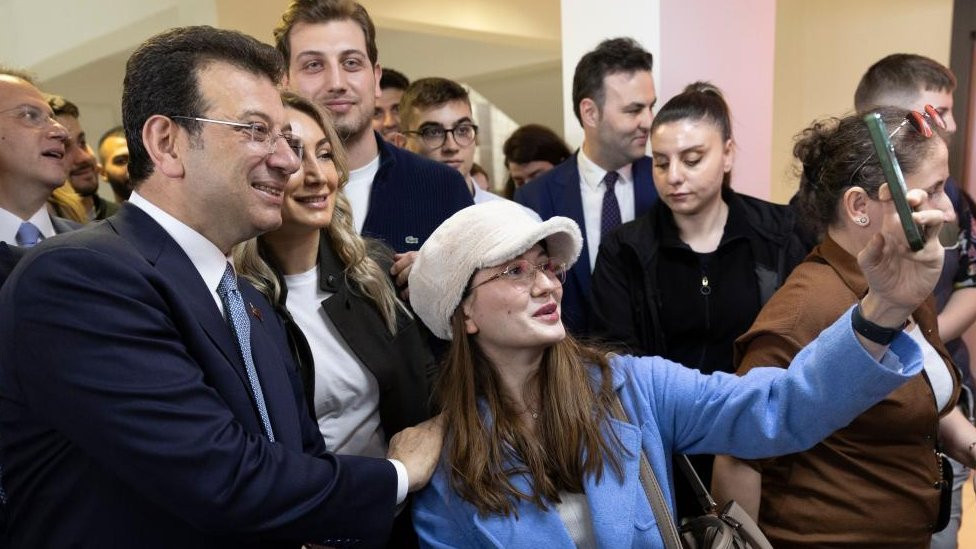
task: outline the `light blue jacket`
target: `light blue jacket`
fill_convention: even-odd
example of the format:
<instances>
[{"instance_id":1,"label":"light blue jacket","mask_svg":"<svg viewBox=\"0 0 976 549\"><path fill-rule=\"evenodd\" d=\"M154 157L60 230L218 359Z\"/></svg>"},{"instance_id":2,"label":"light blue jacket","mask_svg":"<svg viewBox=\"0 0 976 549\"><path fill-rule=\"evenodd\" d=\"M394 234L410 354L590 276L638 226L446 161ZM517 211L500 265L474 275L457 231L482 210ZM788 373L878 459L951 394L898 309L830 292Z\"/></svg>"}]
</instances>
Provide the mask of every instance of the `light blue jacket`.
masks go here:
<instances>
[{"instance_id":1,"label":"light blue jacket","mask_svg":"<svg viewBox=\"0 0 976 549\"><path fill-rule=\"evenodd\" d=\"M639 452L645 452L673 512L671 453L731 454L744 458L762 458L805 450L845 425L922 369L921 352L906 334L899 335L879 364L869 356L854 336L848 312L796 356L789 369L758 367L742 378L720 372L709 376L657 357L615 357L612 362L614 386L632 424L609 419L609 427L616 432L626 452L619 456L624 473L622 480L607 465L598 484L592 476L585 479L584 488L590 508L596 540L600 547L664 547L654 516L639 479ZM518 516L479 516L476 508L452 491L443 461L426 489L419 493L413 505L414 525L424 547L570 548L574 546L554 506L544 511L530 502L520 501L517 506ZM515 488L528 492L530 487L524 477L514 477Z\"/></svg>"}]
</instances>

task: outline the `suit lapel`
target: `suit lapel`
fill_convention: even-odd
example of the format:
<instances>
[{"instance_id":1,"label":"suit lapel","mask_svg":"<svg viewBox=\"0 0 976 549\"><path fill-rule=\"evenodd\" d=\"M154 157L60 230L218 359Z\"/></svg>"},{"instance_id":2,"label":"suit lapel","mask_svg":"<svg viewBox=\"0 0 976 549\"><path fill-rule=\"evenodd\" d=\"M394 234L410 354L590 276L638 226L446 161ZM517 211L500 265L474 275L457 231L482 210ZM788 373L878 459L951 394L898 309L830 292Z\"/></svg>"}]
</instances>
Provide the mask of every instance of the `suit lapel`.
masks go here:
<instances>
[{"instance_id":1,"label":"suit lapel","mask_svg":"<svg viewBox=\"0 0 976 549\"><path fill-rule=\"evenodd\" d=\"M277 317L264 296L243 279L239 279L239 284L251 324L251 340L252 354L259 377L270 420L277 442L295 450L302 450L302 441L298 411L303 410L295 400L295 391L287 370L286 358L275 350L282 348L268 328L268 323L277 321ZM250 385L245 380L246 387L250 392Z\"/></svg>"},{"instance_id":2,"label":"suit lapel","mask_svg":"<svg viewBox=\"0 0 976 549\"><path fill-rule=\"evenodd\" d=\"M638 218L648 211L654 204L658 197L657 191L653 181L652 164L652 159L645 156L632 164L632 173L634 180L635 206L635 218Z\"/></svg>"},{"instance_id":3,"label":"suit lapel","mask_svg":"<svg viewBox=\"0 0 976 549\"><path fill-rule=\"evenodd\" d=\"M242 383L250 390L243 363L237 348L237 344L224 318L216 306L215 299L187 255L159 224L137 207L125 203L117 215L106 221L124 238L132 243L135 247L159 272L173 287L179 289L180 297L170 301L185 304L190 310L190 318L195 318L208 337L221 352L240 378Z\"/></svg>"},{"instance_id":4,"label":"suit lapel","mask_svg":"<svg viewBox=\"0 0 976 549\"><path fill-rule=\"evenodd\" d=\"M570 273L576 280L584 296L589 294L591 277L587 235L580 188L580 178L577 161L578 152L562 165L562 172L555 180L556 184L551 188L554 211L572 219L579 225L583 238L583 245L580 256Z\"/></svg>"}]
</instances>

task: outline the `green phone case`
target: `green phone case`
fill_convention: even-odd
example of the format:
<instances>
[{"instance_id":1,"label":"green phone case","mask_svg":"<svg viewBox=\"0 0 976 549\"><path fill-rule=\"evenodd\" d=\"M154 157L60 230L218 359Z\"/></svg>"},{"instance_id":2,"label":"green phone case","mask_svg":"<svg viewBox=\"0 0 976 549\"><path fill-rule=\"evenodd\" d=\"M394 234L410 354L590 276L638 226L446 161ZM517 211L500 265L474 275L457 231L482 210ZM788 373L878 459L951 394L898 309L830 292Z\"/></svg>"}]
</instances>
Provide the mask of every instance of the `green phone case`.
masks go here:
<instances>
[{"instance_id":1,"label":"green phone case","mask_svg":"<svg viewBox=\"0 0 976 549\"><path fill-rule=\"evenodd\" d=\"M869 113L863 117L868 129L887 182L906 237L911 249L917 251L923 249L924 241L920 229L912 217L912 210L906 199L907 189L903 173L894 153L894 148L890 140L887 129L878 113Z\"/></svg>"}]
</instances>

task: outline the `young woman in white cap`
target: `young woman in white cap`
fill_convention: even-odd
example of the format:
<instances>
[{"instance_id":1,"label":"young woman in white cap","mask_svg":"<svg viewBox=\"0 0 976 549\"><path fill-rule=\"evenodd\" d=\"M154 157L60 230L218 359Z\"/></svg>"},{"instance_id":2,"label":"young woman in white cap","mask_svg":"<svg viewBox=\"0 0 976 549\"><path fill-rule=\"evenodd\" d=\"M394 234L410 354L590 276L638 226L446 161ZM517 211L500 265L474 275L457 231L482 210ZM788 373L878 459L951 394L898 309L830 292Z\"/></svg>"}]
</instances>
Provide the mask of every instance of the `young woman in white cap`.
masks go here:
<instances>
[{"instance_id":1,"label":"young woman in white cap","mask_svg":"<svg viewBox=\"0 0 976 549\"><path fill-rule=\"evenodd\" d=\"M942 252L936 236L944 214L929 210L914 214L927 236L926 248L915 254L909 252L892 206L882 234L858 257L872 287L866 296L798 356L790 369L760 369L741 378L726 374L704 375L655 357L610 356L578 343L564 331L560 317L561 275L577 258L583 241L576 223L558 216L541 223L532 219L517 205L499 201L465 208L447 220L421 248L409 278L410 300L416 313L438 337L452 340L437 393L447 427L442 461L430 484L414 502L414 523L424 547L662 547L662 537L638 475L641 454L645 455L672 510L671 453L729 453L750 457L777 455L811 446L920 371L922 358L916 345L898 330L915 307L930 294L940 271ZM614 419L613 409L619 399L627 419ZM920 205L924 195L916 190L911 200Z\"/></svg>"}]
</instances>

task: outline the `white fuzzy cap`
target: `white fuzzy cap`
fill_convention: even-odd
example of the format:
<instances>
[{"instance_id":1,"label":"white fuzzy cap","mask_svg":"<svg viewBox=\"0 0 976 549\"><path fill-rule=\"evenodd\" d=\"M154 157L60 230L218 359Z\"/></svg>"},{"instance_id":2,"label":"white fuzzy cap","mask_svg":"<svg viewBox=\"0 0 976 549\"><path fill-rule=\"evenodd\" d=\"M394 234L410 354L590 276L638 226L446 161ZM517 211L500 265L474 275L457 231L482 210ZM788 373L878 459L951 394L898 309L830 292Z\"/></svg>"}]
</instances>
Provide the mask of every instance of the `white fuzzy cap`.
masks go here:
<instances>
[{"instance_id":1,"label":"white fuzzy cap","mask_svg":"<svg viewBox=\"0 0 976 549\"><path fill-rule=\"evenodd\" d=\"M450 321L472 276L478 269L497 266L522 254L544 239L550 259L571 267L576 261L581 251L583 241L577 222L565 217L553 217L543 222L533 219L522 206L508 200L495 200L467 207L457 212L441 224L420 249L409 275L409 298L413 310L437 337L448 340L452 337Z\"/></svg>"}]
</instances>

